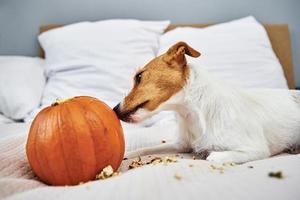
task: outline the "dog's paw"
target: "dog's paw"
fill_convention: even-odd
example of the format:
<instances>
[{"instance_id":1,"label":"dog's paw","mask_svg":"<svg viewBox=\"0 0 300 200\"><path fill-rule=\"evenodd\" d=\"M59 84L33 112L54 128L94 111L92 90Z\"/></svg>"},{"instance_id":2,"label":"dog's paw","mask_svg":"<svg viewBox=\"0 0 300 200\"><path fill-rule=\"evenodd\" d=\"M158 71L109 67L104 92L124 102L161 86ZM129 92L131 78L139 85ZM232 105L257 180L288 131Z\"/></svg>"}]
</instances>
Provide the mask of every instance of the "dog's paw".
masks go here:
<instances>
[{"instance_id":1,"label":"dog's paw","mask_svg":"<svg viewBox=\"0 0 300 200\"><path fill-rule=\"evenodd\" d=\"M236 161L233 156L232 157L230 152L223 151L225 152L211 152L207 158L205 159L212 162L221 163L235 163Z\"/></svg>"}]
</instances>

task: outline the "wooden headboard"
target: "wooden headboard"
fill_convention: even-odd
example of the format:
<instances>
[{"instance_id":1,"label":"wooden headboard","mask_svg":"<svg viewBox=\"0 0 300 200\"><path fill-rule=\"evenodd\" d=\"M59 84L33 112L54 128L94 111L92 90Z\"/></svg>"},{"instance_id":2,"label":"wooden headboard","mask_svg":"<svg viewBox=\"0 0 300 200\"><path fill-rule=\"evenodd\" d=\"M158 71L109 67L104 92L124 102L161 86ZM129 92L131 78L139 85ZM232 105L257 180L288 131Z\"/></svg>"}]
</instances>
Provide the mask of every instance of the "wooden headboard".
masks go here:
<instances>
[{"instance_id":1,"label":"wooden headboard","mask_svg":"<svg viewBox=\"0 0 300 200\"><path fill-rule=\"evenodd\" d=\"M290 38L289 32L287 24L264 24L264 26L267 32L271 42L273 49L279 60L283 68L284 73L286 78L288 82L288 85L290 89L294 89L295 87L294 71L293 69L292 54ZM212 24L173 24L168 27L166 31L172 30L173 29L177 27L191 27L202 28L210 25ZM61 27L64 25L52 24L51 25L47 25L43 26L40 27L40 33L56 28ZM44 53L42 49L40 49L40 56L44 58Z\"/></svg>"}]
</instances>

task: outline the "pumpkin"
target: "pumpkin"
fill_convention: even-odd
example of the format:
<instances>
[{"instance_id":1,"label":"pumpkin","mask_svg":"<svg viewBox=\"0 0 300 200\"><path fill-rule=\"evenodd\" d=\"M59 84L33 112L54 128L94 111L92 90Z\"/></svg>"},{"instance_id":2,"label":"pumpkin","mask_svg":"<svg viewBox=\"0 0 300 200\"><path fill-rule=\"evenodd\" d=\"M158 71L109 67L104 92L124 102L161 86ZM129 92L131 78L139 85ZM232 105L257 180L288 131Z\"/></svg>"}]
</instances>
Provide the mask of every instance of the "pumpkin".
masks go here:
<instances>
[{"instance_id":1,"label":"pumpkin","mask_svg":"<svg viewBox=\"0 0 300 200\"><path fill-rule=\"evenodd\" d=\"M123 159L125 147L123 132L120 122L113 110L104 103L95 98L84 96L80 96L61 102L57 102L39 112L31 125L27 141L26 148L27 157L30 165L37 176L43 181L48 184L55 185L73 185L95 179L96 175L104 168L109 165L116 171Z\"/></svg>"}]
</instances>

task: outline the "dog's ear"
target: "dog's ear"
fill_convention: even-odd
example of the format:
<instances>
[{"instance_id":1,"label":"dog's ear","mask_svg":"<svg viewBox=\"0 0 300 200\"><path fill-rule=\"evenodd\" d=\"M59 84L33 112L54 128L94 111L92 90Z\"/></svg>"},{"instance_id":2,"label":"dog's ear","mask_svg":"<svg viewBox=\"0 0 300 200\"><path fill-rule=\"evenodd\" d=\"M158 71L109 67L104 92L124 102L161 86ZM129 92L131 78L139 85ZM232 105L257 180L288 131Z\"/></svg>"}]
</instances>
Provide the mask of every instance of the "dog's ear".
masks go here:
<instances>
[{"instance_id":1,"label":"dog's ear","mask_svg":"<svg viewBox=\"0 0 300 200\"><path fill-rule=\"evenodd\" d=\"M193 57L199 57L201 54L197 51L191 47L186 43L181 41L181 42L176 43L176 44L169 48L164 57L164 60L169 63L170 63L173 61L175 61L180 64L186 65L186 61L185 54L190 56Z\"/></svg>"},{"instance_id":2,"label":"dog's ear","mask_svg":"<svg viewBox=\"0 0 300 200\"><path fill-rule=\"evenodd\" d=\"M172 47L171 46L167 52L167 54L172 55L177 55L186 54L192 57L199 57L201 54L197 51L188 45L187 43L181 41L175 44Z\"/></svg>"}]
</instances>

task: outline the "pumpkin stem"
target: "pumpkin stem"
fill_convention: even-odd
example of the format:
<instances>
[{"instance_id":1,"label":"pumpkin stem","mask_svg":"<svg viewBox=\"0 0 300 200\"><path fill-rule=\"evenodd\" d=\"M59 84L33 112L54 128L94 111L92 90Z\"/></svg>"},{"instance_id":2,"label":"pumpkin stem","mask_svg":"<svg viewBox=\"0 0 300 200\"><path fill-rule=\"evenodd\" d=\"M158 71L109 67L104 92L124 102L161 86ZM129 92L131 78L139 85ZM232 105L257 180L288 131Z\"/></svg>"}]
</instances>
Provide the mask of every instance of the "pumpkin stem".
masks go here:
<instances>
[{"instance_id":1,"label":"pumpkin stem","mask_svg":"<svg viewBox=\"0 0 300 200\"><path fill-rule=\"evenodd\" d=\"M56 106L65 102L71 99L72 98L63 99L57 98L55 102L50 105L52 106Z\"/></svg>"}]
</instances>

